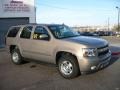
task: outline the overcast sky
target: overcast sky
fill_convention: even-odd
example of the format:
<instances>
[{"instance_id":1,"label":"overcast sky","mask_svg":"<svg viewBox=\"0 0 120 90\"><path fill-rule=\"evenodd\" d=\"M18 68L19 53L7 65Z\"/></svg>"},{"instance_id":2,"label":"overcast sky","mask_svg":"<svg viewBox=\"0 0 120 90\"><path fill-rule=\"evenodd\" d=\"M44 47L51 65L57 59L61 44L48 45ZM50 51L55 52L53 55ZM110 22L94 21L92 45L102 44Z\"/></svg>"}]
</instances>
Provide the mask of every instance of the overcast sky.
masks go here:
<instances>
[{"instance_id":1,"label":"overcast sky","mask_svg":"<svg viewBox=\"0 0 120 90\"><path fill-rule=\"evenodd\" d=\"M116 8L114 7L119 6L120 8L120 0L36 0L37 14L37 23L64 23L68 25L74 26L75 25L80 25L84 26L89 25L107 25L108 21L108 17L111 25L116 23L117 25L117 14L118 12Z\"/></svg>"}]
</instances>

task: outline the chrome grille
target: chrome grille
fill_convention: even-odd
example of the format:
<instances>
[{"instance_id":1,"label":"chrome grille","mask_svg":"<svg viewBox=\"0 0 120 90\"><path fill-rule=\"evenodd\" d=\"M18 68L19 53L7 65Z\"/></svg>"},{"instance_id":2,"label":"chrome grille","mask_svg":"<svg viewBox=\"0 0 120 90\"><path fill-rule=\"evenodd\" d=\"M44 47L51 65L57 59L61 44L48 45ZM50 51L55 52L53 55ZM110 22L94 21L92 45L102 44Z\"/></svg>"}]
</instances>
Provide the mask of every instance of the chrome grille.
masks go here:
<instances>
[{"instance_id":1,"label":"chrome grille","mask_svg":"<svg viewBox=\"0 0 120 90\"><path fill-rule=\"evenodd\" d=\"M109 48L107 44L106 46L102 46L104 47L97 48L98 54L98 56L104 55L108 53L109 52Z\"/></svg>"}]
</instances>

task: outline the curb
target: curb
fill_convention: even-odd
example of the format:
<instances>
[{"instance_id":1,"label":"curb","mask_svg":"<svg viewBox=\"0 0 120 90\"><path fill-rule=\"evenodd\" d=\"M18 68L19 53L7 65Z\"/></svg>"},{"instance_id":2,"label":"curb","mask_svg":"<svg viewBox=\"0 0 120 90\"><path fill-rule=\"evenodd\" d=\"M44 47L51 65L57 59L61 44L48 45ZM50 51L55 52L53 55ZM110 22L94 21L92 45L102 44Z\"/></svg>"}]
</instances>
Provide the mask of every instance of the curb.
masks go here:
<instances>
[{"instance_id":1,"label":"curb","mask_svg":"<svg viewBox=\"0 0 120 90\"><path fill-rule=\"evenodd\" d=\"M112 55L120 55L120 52L113 52Z\"/></svg>"}]
</instances>

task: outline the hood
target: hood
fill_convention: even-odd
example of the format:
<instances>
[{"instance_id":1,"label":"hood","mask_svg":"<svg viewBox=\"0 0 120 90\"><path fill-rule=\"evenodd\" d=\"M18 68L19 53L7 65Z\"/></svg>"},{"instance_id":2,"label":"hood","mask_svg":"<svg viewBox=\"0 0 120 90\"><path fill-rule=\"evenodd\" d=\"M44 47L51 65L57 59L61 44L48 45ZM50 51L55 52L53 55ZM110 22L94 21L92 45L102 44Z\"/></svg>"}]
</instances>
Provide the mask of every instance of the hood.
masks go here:
<instances>
[{"instance_id":1,"label":"hood","mask_svg":"<svg viewBox=\"0 0 120 90\"><path fill-rule=\"evenodd\" d=\"M93 48L91 47L95 48L102 47L108 44L109 43L105 40L100 38L89 37L85 36L80 36L76 37L73 37L65 39L63 40L76 43L86 45L88 47L90 47Z\"/></svg>"}]
</instances>

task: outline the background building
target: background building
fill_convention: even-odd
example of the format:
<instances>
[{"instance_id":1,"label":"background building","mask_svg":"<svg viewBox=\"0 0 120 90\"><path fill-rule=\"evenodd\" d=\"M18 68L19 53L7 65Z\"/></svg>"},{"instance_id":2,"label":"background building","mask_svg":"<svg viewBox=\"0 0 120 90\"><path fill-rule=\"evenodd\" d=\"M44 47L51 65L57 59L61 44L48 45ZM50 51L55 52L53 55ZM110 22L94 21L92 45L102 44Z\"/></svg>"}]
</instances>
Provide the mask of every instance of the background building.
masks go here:
<instances>
[{"instance_id":1,"label":"background building","mask_svg":"<svg viewBox=\"0 0 120 90\"><path fill-rule=\"evenodd\" d=\"M71 28L75 29L74 30L82 32L88 31L88 32L101 31L112 31L113 26L108 26L110 27L106 26L76 26Z\"/></svg>"},{"instance_id":2,"label":"background building","mask_svg":"<svg viewBox=\"0 0 120 90\"><path fill-rule=\"evenodd\" d=\"M0 45L2 45L4 41L4 36L6 33L9 27L14 25L25 24L32 23L36 23L36 14L35 5L35 1L33 0L0 0Z\"/></svg>"}]
</instances>

